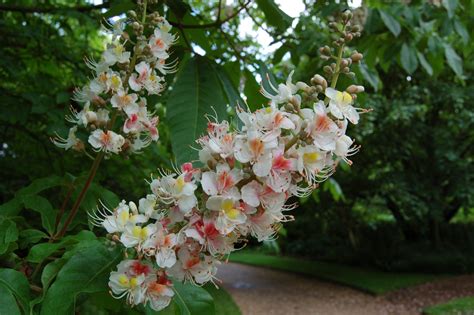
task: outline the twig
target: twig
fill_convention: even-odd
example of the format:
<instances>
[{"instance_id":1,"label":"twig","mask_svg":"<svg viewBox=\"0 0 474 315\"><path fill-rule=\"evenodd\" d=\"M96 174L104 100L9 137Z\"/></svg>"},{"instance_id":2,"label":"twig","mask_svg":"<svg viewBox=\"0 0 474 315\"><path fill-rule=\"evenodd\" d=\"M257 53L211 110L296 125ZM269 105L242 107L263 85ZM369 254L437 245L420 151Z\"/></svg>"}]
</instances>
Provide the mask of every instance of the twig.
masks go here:
<instances>
[{"instance_id":1,"label":"twig","mask_svg":"<svg viewBox=\"0 0 474 315\"><path fill-rule=\"evenodd\" d=\"M244 9L250 4L251 0L249 0L241 6L238 10L224 20L216 20L215 22L204 24L183 24L179 22L172 21L168 21L170 24L179 28L186 29L190 29L211 28L219 28L219 27L235 17L236 16Z\"/></svg>"},{"instance_id":2,"label":"twig","mask_svg":"<svg viewBox=\"0 0 474 315\"><path fill-rule=\"evenodd\" d=\"M104 8L108 8L110 4L109 2L104 2L104 3L97 5L78 6L72 7L63 6L61 7L38 7L20 6L8 4L0 4L0 11L20 12L23 13L51 13L63 11L68 11L87 12L95 10L103 9Z\"/></svg>"},{"instance_id":3,"label":"twig","mask_svg":"<svg viewBox=\"0 0 474 315\"><path fill-rule=\"evenodd\" d=\"M56 233L61 219L64 213L66 207L74 190L74 183L71 183L71 185L69 187L64 200L58 213L56 217L55 226L53 232L54 233Z\"/></svg>"}]
</instances>

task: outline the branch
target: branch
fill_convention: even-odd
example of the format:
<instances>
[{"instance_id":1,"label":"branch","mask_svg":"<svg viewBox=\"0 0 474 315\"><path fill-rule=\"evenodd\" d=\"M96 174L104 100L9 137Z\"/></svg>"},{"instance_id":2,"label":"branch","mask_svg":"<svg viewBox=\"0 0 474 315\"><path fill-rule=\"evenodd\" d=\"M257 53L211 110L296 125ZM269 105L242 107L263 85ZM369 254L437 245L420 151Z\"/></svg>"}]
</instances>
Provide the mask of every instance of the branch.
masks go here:
<instances>
[{"instance_id":1,"label":"branch","mask_svg":"<svg viewBox=\"0 0 474 315\"><path fill-rule=\"evenodd\" d=\"M236 16L244 9L250 4L251 0L249 0L244 4L235 12L231 15L225 19L221 21L218 16L215 22L204 24L183 24L179 22L169 21L168 22L173 26L177 27L181 29L192 29L213 28L218 28Z\"/></svg>"},{"instance_id":2,"label":"branch","mask_svg":"<svg viewBox=\"0 0 474 315\"><path fill-rule=\"evenodd\" d=\"M67 11L88 12L94 10L100 10L98 9L108 8L110 4L108 2L104 2L104 3L97 5L78 6L72 7L63 6L61 7L38 7L22 6L6 4L0 4L0 11L20 12L23 13L52 13L60 11Z\"/></svg>"}]
</instances>

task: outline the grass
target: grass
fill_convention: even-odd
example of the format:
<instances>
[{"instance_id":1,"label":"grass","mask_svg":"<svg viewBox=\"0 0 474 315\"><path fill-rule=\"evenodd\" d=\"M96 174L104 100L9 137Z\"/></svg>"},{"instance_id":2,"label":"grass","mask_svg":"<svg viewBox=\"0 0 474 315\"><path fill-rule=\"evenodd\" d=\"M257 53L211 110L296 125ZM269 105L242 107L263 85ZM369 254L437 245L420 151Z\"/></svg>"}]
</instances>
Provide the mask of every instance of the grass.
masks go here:
<instances>
[{"instance_id":1,"label":"grass","mask_svg":"<svg viewBox=\"0 0 474 315\"><path fill-rule=\"evenodd\" d=\"M230 295L230 294L221 287L218 290L214 285L209 284L204 287L208 293L210 293L214 299L215 307L215 315L242 315L239 308Z\"/></svg>"},{"instance_id":2,"label":"grass","mask_svg":"<svg viewBox=\"0 0 474 315\"><path fill-rule=\"evenodd\" d=\"M305 260L287 257L274 256L250 252L240 252L230 255L230 261L234 262L266 267L308 275L329 281L349 286L376 295L430 281L443 276L438 275L414 273L392 273L380 271L379 270L354 267L339 264Z\"/></svg>"},{"instance_id":3,"label":"grass","mask_svg":"<svg viewBox=\"0 0 474 315\"><path fill-rule=\"evenodd\" d=\"M424 309L423 314L430 315L462 315L474 314L474 297L467 297L463 298L454 299L446 303L433 306Z\"/></svg>"}]
</instances>

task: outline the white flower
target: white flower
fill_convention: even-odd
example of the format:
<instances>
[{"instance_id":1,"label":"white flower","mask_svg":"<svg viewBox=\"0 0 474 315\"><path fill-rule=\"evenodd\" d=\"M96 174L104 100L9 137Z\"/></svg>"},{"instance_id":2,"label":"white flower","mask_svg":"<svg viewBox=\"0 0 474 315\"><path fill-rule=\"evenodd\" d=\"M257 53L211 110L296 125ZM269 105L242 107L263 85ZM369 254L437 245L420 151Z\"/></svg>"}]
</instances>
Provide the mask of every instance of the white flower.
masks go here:
<instances>
[{"instance_id":1,"label":"white flower","mask_svg":"<svg viewBox=\"0 0 474 315\"><path fill-rule=\"evenodd\" d=\"M130 52L126 51L124 46L122 44L118 43L117 44L113 44L109 45L108 46L107 50L103 53L103 57L106 64L110 66L114 65L116 63L125 63L129 62L130 56Z\"/></svg>"},{"instance_id":2,"label":"white flower","mask_svg":"<svg viewBox=\"0 0 474 315\"><path fill-rule=\"evenodd\" d=\"M95 129L89 137L88 142L98 151L111 152L116 154L120 152L122 147L125 142L124 136L119 135L112 131L108 130L104 131L100 129Z\"/></svg>"},{"instance_id":3,"label":"white flower","mask_svg":"<svg viewBox=\"0 0 474 315\"><path fill-rule=\"evenodd\" d=\"M281 111L273 107L265 107L267 108L260 109L255 112L255 121L258 126L260 130L263 130L270 133L275 133L275 136L280 136L281 130L279 129L294 130L296 126L288 117L289 114Z\"/></svg>"},{"instance_id":4,"label":"white flower","mask_svg":"<svg viewBox=\"0 0 474 315\"><path fill-rule=\"evenodd\" d=\"M339 129L336 123L329 118L327 114L327 108L321 100L314 105L313 110L307 108L300 110L307 125L305 130L310 137L312 138L315 145L322 150L331 151L335 149L335 143Z\"/></svg>"},{"instance_id":5,"label":"white flower","mask_svg":"<svg viewBox=\"0 0 474 315\"><path fill-rule=\"evenodd\" d=\"M176 234L167 232L161 223L157 222L156 225L156 230L143 244L142 248L145 253L150 256L155 256L156 262L159 267L166 268L172 267L176 262L175 247L177 243L177 238Z\"/></svg>"},{"instance_id":6,"label":"white flower","mask_svg":"<svg viewBox=\"0 0 474 315\"><path fill-rule=\"evenodd\" d=\"M139 201L139 205L138 209L140 213L141 213L147 217L157 219L160 217L155 209L156 203L156 196L152 194L148 194L145 198L141 198Z\"/></svg>"},{"instance_id":7,"label":"white flower","mask_svg":"<svg viewBox=\"0 0 474 315\"><path fill-rule=\"evenodd\" d=\"M209 210L218 211L218 215L215 226L220 233L224 234L228 234L233 231L237 224L241 224L245 222L246 218L245 214L241 211L240 204L238 199L232 197L214 196L210 196L206 203L206 206Z\"/></svg>"},{"instance_id":8,"label":"white flower","mask_svg":"<svg viewBox=\"0 0 474 315\"><path fill-rule=\"evenodd\" d=\"M139 110L139 107L137 103L136 104L138 97L135 93L127 94L124 90L120 89L112 96L111 101L112 107L122 109L129 117L133 114L137 114Z\"/></svg>"},{"instance_id":9,"label":"white flower","mask_svg":"<svg viewBox=\"0 0 474 315\"><path fill-rule=\"evenodd\" d=\"M143 227L130 222L126 224L125 229L120 238L121 243L128 248L133 247L138 245L141 247L142 244L147 242L150 237L156 232L157 228L156 224L149 224Z\"/></svg>"},{"instance_id":10,"label":"white flower","mask_svg":"<svg viewBox=\"0 0 474 315\"><path fill-rule=\"evenodd\" d=\"M292 158L286 158L284 155L284 148L281 148L274 150L271 164L271 168L265 182L273 191L278 192L285 192L289 188L292 178L291 172L296 169L296 160Z\"/></svg>"},{"instance_id":11,"label":"white flower","mask_svg":"<svg viewBox=\"0 0 474 315\"><path fill-rule=\"evenodd\" d=\"M149 64L143 61L135 66L135 70L139 73L134 73L130 76L129 81L130 88L135 91L139 91L145 88L149 94L159 94L163 90L163 86L161 83L163 80L163 78L156 75L155 70L151 69Z\"/></svg>"},{"instance_id":12,"label":"white flower","mask_svg":"<svg viewBox=\"0 0 474 315\"><path fill-rule=\"evenodd\" d=\"M195 221L192 226L184 230L184 234L188 237L192 238L199 242L199 244L204 246L204 248L208 250L211 255L215 256L220 255L224 255L228 254L234 250L234 244L237 239L237 235L233 233L225 235L221 234L216 228L214 220L210 218L206 217L202 219L200 218Z\"/></svg>"},{"instance_id":13,"label":"white flower","mask_svg":"<svg viewBox=\"0 0 474 315\"><path fill-rule=\"evenodd\" d=\"M297 149L298 158L297 162L297 166L298 172L306 178L307 182L311 185L315 183L324 181L328 177L333 174L333 164L331 156L328 152L321 151L320 149L313 145L309 145L305 146L302 146Z\"/></svg>"},{"instance_id":14,"label":"white flower","mask_svg":"<svg viewBox=\"0 0 474 315\"><path fill-rule=\"evenodd\" d=\"M176 40L175 36L171 34L164 30L156 28L154 32L154 35L150 37L149 44L153 56L159 59L167 59L169 56L167 52L169 48Z\"/></svg>"},{"instance_id":15,"label":"white flower","mask_svg":"<svg viewBox=\"0 0 474 315\"><path fill-rule=\"evenodd\" d=\"M78 146L81 142L81 140L77 138L75 134L77 130L77 126L73 126L75 127L70 128L67 138L63 138L58 135L56 135L56 137L52 139L52 142L58 147L67 150L71 148L78 147Z\"/></svg>"},{"instance_id":16,"label":"white flower","mask_svg":"<svg viewBox=\"0 0 474 315\"><path fill-rule=\"evenodd\" d=\"M355 108L352 105L353 100L351 95L347 91L341 92L336 90L332 88L326 88L325 95L330 99L329 106L329 110L333 116L339 119L347 118L352 124L357 124L359 119L359 114Z\"/></svg>"},{"instance_id":17,"label":"white flower","mask_svg":"<svg viewBox=\"0 0 474 315\"><path fill-rule=\"evenodd\" d=\"M207 131L208 135L200 138L196 141L204 148L199 152L201 162L207 165L207 161L211 159L213 154L217 154L223 158L228 158L233 154L234 146L234 135L231 133L229 133L229 125L227 121L220 123L208 122Z\"/></svg>"},{"instance_id":18,"label":"white flower","mask_svg":"<svg viewBox=\"0 0 474 315\"><path fill-rule=\"evenodd\" d=\"M145 296L146 288L144 284L146 277L151 273L152 269L148 264L143 264L137 260L124 260L117 265L118 270L110 273L109 285L114 295L114 297L119 298L126 296L129 304L136 305L145 302Z\"/></svg>"},{"instance_id":19,"label":"white flower","mask_svg":"<svg viewBox=\"0 0 474 315\"><path fill-rule=\"evenodd\" d=\"M173 267L169 269L169 274L178 280L183 281L189 281L192 283L203 284L212 280L214 277L217 271L216 265L218 262L210 256L201 254L199 250L195 250L191 251L187 246L183 246L177 251L178 261Z\"/></svg>"},{"instance_id":20,"label":"white flower","mask_svg":"<svg viewBox=\"0 0 474 315\"><path fill-rule=\"evenodd\" d=\"M159 311L165 308L170 304L171 300L174 295L174 292L171 288L171 282L163 275L158 277L155 275L151 275L146 278L145 287L146 285L146 295L145 300L149 303L151 308L156 311Z\"/></svg>"},{"instance_id":21,"label":"white flower","mask_svg":"<svg viewBox=\"0 0 474 315\"><path fill-rule=\"evenodd\" d=\"M299 103L301 102L300 96L295 94L298 90L306 88L308 85L302 82L298 82L295 84L291 83L294 71L292 71L287 79L286 84L280 83L277 88L273 86L270 80L268 80L269 85L272 91L268 91L261 87L261 93L272 101L272 104L279 104L289 102L291 99Z\"/></svg>"},{"instance_id":22,"label":"white flower","mask_svg":"<svg viewBox=\"0 0 474 315\"><path fill-rule=\"evenodd\" d=\"M233 169L231 170L228 164L221 163L216 166L216 172L211 171L205 172L202 175L201 184L204 191L207 195L222 195L231 190L237 188L233 187L242 179L242 171L237 169Z\"/></svg>"},{"instance_id":23,"label":"white flower","mask_svg":"<svg viewBox=\"0 0 474 315\"><path fill-rule=\"evenodd\" d=\"M261 207L272 212L277 212L281 210L285 203L287 198L285 193L280 193L273 191L270 187L262 185L255 180L243 186L241 190L242 196L242 200L247 204L253 207L263 206Z\"/></svg>"},{"instance_id":24,"label":"white flower","mask_svg":"<svg viewBox=\"0 0 474 315\"><path fill-rule=\"evenodd\" d=\"M239 136L236 140L234 150L235 157L239 162L244 163L251 162L253 170L256 175L262 177L267 176L271 168L271 149L276 148L277 146L277 139L268 140L258 132L254 130L250 130L247 134L249 136Z\"/></svg>"},{"instance_id":25,"label":"white flower","mask_svg":"<svg viewBox=\"0 0 474 315\"><path fill-rule=\"evenodd\" d=\"M185 214L189 213L197 204L197 199L194 193L197 187L192 181L186 181L185 174L182 174L175 179L172 174L158 179L154 179L150 185L153 192L163 203L168 204L177 205L182 213Z\"/></svg>"},{"instance_id":26,"label":"white flower","mask_svg":"<svg viewBox=\"0 0 474 315\"><path fill-rule=\"evenodd\" d=\"M128 206L125 201L122 201L116 209L114 209L113 214L109 216L105 216L100 224L107 230L108 233L123 232L125 231L125 226L129 223L135 224L138 223L143 223L147 221L147 219L145 216L138 214L136 206L133 202L130 202Z\"/></svg>"}]
</instances>

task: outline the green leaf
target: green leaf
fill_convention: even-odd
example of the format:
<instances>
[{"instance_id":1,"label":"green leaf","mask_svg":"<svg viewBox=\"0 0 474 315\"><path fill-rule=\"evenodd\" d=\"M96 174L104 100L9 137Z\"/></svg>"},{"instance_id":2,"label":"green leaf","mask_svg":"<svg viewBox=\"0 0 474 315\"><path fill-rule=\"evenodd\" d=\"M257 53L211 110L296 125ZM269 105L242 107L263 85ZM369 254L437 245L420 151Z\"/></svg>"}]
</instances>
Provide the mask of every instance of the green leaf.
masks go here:
<instances>
[{"instance_id":1,"label":"green leaf","mask_svg":"<svg viewBox=\"0 0 474 315\"><path fill-rule=\"evenodd\" d=\"M455 19L454 22L454 27L456 31L461 37L465 45L466 44L469 42L470 37L469 33L462 22L458 19Z\"/></svg>"},{"instance_id":2,"label":"green leaf","mask_svg":"<svg viewBox=\"0 0 474 315\"><path fill-rule=\"evenodd\" d=\"M47 290L53 281L56 276L64 265L66 264L67 260L67 259L62 258L51 262L44 267L41 277L41 282L44 290Z\"/></svg>"},{"instance_id":3,"label":"green leaf","mask_svg":"<svg viewBox=\"0 0 474 315\"><path fill-rule=\"evenodd\" d=\"M195 160L197 157L196 151L190 146L195 146L195 140L204 134L207 124L206 114L214 116L217 114L219 120L226 119L226 102L219 78L210 60L201 56L195 56L188 61L181 69L176 81L170 94L167 106L167 121L171 135L173 151L179 164L189 161Z\"/></svg>"},{"instance_id":4,"label":"green leaf","mask_svg":"<svg viewBox=\"0 0 474 315\"><path fill-rule=\"evenodd\" d=\"M277 64L282 60L284 56L289 50L288 46L284 45L283 45L280 47L274 52L272 62L273 64Z\"/></svg>"},{"instance_id":5,"label":"green leaf","mask_svg":"<svg viewBox=\"0 0 474 315\"><path fill-rule=\"evenodd\" d=\"M212 297L205 289L189 284L184 284L180 282L174 282L174 287L175 295L174 300L176 304L176 314L183 315L210 315L215 314L215 309L214 302Z\"/></svg>"},{"instance_id":6,"label":"green leaf","mask_svg":"<svg viewBox=\"0 0 474 315\"><path fill-rule=\"evenodd\" d=\"M68 103L71 97L71 94L65 91L62 91L56 94L56 102L57 104L61 104Z\"/></svg>"},{"instance_id":7,"label":"green leaf","mask_svg":"<svg viewBox=\"0 0 474 315\"><path fill-rule=\"evenodd\" d=\"M58 314L70 314L74 312L77 295L81 293L94 293L108 290L107 284L110 271L114 268L121 256L119 251L111 251L100 243L95 246L89 246L78 252L73 256L69 260L59 272L54 283L50 287L42 304L41 315Z\"/></svg>"},{"instance_id":8,"label":"green leaf","mask_svg":"<svg viewBox=\"0 0 474 315\"><path fill-rule=\"evenodd\" d=\"M284 32L291 26L293 19L280 9L276 3L272 0L256 0L259 9L263 12L266 18L268 24L277 28L280 32Z\"/></svg>"},{"instance_id":9,"label":"green leaf","mask_svg":"<svg viewBox=\"0 0 474 315\"><path fill-rule=\"evenodd\" d=\"M461 77L463 73L463 67L462 62L463 62L461 58L456 52L449 44L445 44L444 46L445 52L445 56L448 64L451 68L456 74L457 76Z\"/></svg>"},{"instance_id":10,"label":"green leaf","mask_svg":"<svg viewBox=\"0 0 474 315\"><path fill-rule=\"evenodd\" d=\"M30 244L34 244L38 242L42 239L48 237L48 235L43 232L39 230L33 229L26 229L21 231L19 235L20 243L20 247L23 248Z\"/></svg>"},{"instance_id":11,"label":"green leaf","mask_svg":"<svg viewBox=\"0 0 474 315\"><path fill-rule=\"evenodd\" d=\"M448 15L450 19L451 18L454 16L456 8L457 8L458 4L458 0L442 0L442 4L446 9L448 11Z\"/></svg>"},{"instance_id":12,"label":"green leaf","mask_svg":"<svg viewBox=\"0 0 474 315\"><path fill-rule=\"evenodd\" d=\"M424 69L427 73L428 75L432 76L433 74L433 69L430 64L426 59L422 53L421 52L417 52L418 60L419 58L420 63Z\"/></svg>"},{"instance_id":13,"label":"green leaf","mask_svg":"<svg viewBox=\"0 0 474 315\"><path fill-rule=\"evenodd\" d=\"M7 252L9 248L11 243L16 242L18 239L18 230L15 223L11 220L4 217L0 217L0 255L1 255Z\"/></svg>"},{"instance_id":14,"label":"green leaf","mask_svg":"<svg viewBox=\"0 0 474 315\"><path fill-rule=\"evenodd\" d=\"M358 68L363 78L377 91L379 86L380 80L376 71L372 69L369 69L365 63L360 63L360 65Z\"/></svg>"},{"instance_id":15,"label":"green leaf","mask_svg":"<svg viewBox=\"0 0 474 315\"><path fill-rule=\"evenodd\" d=\"M345 197L340 186L337 181L332 178L331 178L325 182L324 185L324 190L327 191L328 189L332 197L335 201L343 200L344 202L345 198Z\"/></svg>"},{"instance_id":16,"label":"green leaf","mask_svg":"<svg viewBox=\"0 0 474 315\"><path fill-rule=\"evenodd\" d=\"M30 185L18 191L16 195L19 196L29 195L33 195L37 194L42 191L46 190L53 187L59 186L63 184L63 180L60 176L52 175L54 176L50 176L34 180Z\"/></svg>"},{"instance_id":17,"label":"green leaf","mask_svg":"<svg viewBox=\"0 0 474 315\"><path fill-rule=\"evenodd\" d=\"M255 79L254 75L247 69L245 69L244 72L245 81L244 92L247 98L246 102L249 108L253 111L259 108L264 104L268 103L268 99L265 98L260 92L260 86Z\"/></svg>"},{"instance_id":18,"label":"green leaf","mask_svg":"<svg viewBox=\"0 0 474 315\"><path fill-rule=\"evenodd\" d=\"M104 18L108 18L123 14L129 10L131 10L136 9L136 5L130 0L118 0L111 2L112 4L109 10L106 11L103 15Z\"/></svg>"},{"instance_id":19,"label":"green leaf","mask_svg":"<svg viewBox=\"0 0 474 315\"><path fill-rule=\"evenodd\" d=\"M57 243L42 243L34 245L31 249L27 257L27 261L35 263L39 263L52 254L58 250L70 245L82 242L83 241L92 241L96 239L96 237L93 232L87 231L82 231L75 235L71 235L66 237L61 241Z\"/></svg>"},{"instance_id":20,"label":"green leaf","mask_svg":"<svg viewBox=\"0 0 474 315\"><path fill-rule=\"evenodd\" d=\"M382 20L385 25L391 32L397 38L401 31L401 27L399 23L393 16L386 12L380 9L379 8L379 12Z\"/></svg>"},{"instance_id":21,"label":"green leaf","mask_svg":"<svg viewBox=\"0 0 474 315\"><path fill-rule=\"evenodd\" d=\"M0 314L11 315L9 314L16 314L7 312L8 309L15 310L13 306L17 304L25 314L29 314L29 308L30 292L28 280L27 280L25 275L22 273L12 269L0 269L0 296L3 296L5 292L8 295L14 296L14 300L17 301L12 304L6 305L4 303L0 303ZM3 302L2 299L0 297L0 301Z\"/></svg>"},{"instance_id":22,"label":"green leaf","mask_svg":"<svg viewBox=\"0 0 474 315\"><path fill-rule=\"evenodd\" d=\"M49 201L45 198L41 196L37 195L27 195L22 197L25 208L33 210L40 213L43 227L51 234L53 233L55 223L56 213L53 208Z\"/></svg>"},{"instance_id":23,"label":"green leaf","mask_svg":"<svg viewBox=\"0 0 474 315\"><path fill-rule=\"evenodd\" d=\"M402 46L401 53L400 57L402 66L407 72L407 73L411 74L416 70L418 66L417 51L415 48L404 43Z\"/></svg>"},{"instance_id":24,"label":"green leaf","mask_svg":"<svg viewBox=\"0 0 474 315\"><path fill-rule=\"evenodd\" d=\"M14 198L9 201L1 205L0 206L0 215L8 217L9 216L15 216L21 211L22 207L22 200L19 198Z\"/></svg>"},{"instance_id":25,"label":"green leaf","mask_svg":"<svg viewBox=\"0 0 474 315\"><path fill-rule=\"evenodd\" d=\"M8 290L5 286L1 285L0 286L0 314L5 315L21 315L21 312L19 307L16 302L15 297L12 292Z\"/></svg>"},{"instance_id":26,"label":"green leaf","mask_svg":"<svg viewBox=\"0 0 474 315\"><path fill-rule=\"evenodd\" d=\"M227 99L228 103L231 107L239 106L243 106L245 103L240 96L238 89L234 85L227 72L223 67L215 64L213 66L217 74L221 84L222 88Z\"/></svg>"}]
</instances>

